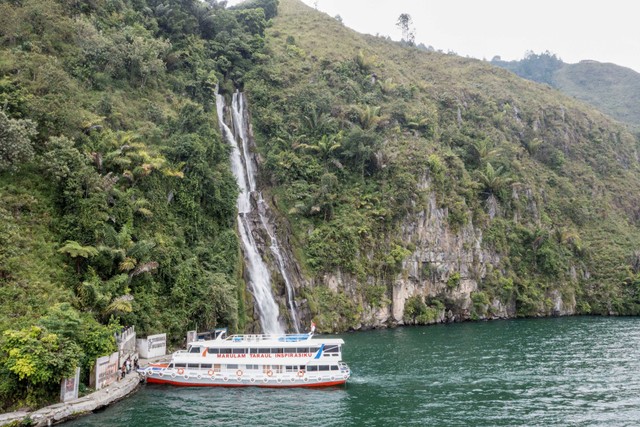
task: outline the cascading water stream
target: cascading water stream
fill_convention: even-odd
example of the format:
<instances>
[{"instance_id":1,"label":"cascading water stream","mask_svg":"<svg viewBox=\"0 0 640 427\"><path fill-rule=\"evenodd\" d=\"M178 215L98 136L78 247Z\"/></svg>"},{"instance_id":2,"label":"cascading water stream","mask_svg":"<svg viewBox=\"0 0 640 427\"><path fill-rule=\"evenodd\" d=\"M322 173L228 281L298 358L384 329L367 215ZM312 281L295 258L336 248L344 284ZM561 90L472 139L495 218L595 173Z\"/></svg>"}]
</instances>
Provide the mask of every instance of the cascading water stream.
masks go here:
<instances>
[{"instance_id":1,"label":"cascading water stream","mask_svg":"<svg viewBox=\"0 0 640 427\"><path fill-rule=\"evenodd\" d=\"M274 256L278 265L278 268L284 280L287 293L287 299L291 316L291 321L296 333L300 333L295 303L293 288L292 284L286 269L286 265L278 244L277 238L268 225L265 220L266 216L264 213L266 211L267 205L260 192L258 203L258 207L263 228L266 230L269 235L271 243L270 249Z\"/></svg>"},{"instance_id":2,"label":"cascading water stream","mask_svg":"<svg viewBox=\"0 0 640 427\"><path fill-rule=\"evenodd\" d=\"M285 282L287 293L288 304L291 312L291 320L295 330L299 331L293 292L293 287L286 270L286 266L275 234L266 220L267 203L263 200L261 193L256 190L256 169L253 158L249 153L248 120L243 94L236 92L233 96L231 108L231 115L234 133L224 121L224 114L225 104L223 95L216 95L216 104L219 123L224 137L232 148L231 161L232 171L240 188L240 193L237 200L238 212L238 225L244 252L249 282L257 305L263 332L270 334L280 334L284 332L278 320L278 307L273 297L271 286L270 273L260 254L253 236L253 222L248 219L255 212L251 202L252 195L256 200L258 217L263 228L267 233L271 242L270 249L274 256L278 268Z\"/></svg>"},{"instance_id":3,"label":"cascading water stream","mask_svg":"<svg viewBox=\"0 0 640 427\"><path fill-rule=\"evenodd\" d=\"M248 179L249 191L256 194L257 198L258 211L262 226L269 236L271 244L270 249L275 258L278 269L284 280L287 293L287 299L291 316L291 321L296 332L299 332L299 329L292 284L286 269L286 265L279 246L275 233L268 224L266 220L268 206L262 197L262 193L257 191L255 180L256 173L252 158L249 153L248 140L249 142L247 131L248 127L246 111L246 107L243 94L236 91L233 96L232 101L232 116L234 127L238 132L242 148L242 154L246 168Z\"/></svg>"}]
</instances>

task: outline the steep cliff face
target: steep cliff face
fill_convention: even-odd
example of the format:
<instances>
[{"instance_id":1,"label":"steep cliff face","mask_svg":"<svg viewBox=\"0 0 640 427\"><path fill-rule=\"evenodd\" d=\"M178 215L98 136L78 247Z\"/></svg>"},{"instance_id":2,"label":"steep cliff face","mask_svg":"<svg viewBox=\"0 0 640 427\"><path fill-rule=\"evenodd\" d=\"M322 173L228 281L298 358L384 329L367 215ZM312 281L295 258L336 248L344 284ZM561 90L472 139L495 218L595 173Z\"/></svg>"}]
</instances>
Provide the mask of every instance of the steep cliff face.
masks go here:
<instances>
[{"instance_id":1,"label":"steep cliff face","mask_svg":"<svg viewBox=\"0 0 640 427\"><path fill-rule=\"evenodd\" d=\"M442 302L431 307L434 311L423 323L442 323L468 320L513 318L517 316L515 299L495 297L475 303L473 296L481 293L483 279L487 276L487 269L491 270L500 264L500 256L483 244L482 229L470 223L455 232L447 224L448 208L438 208L435 193L431 192L425 209L404 219L400 228L399 237L415 249L402 261L402 270L392 282L388 300L381 307L370 306L362 295L356 278L337 274L325 274L317 285L325 285L334 293L344 292L362 308L358 322L351 326L356 329L365 328L377 328L416 323L416 318L406 317L407 302L416 299ZM546 295L550 302L548 306L540 308L538 315L571 315L576 313L576 299L572 292L565 297L559 289L551 289ZM338 329L341 323L335 323L331 326ZM425 178L423 182L428 191L428 182ZM530 208L536 209L533 201Z\"/></svg>"},{"instance_id":2,"label":"steep cliff face","mask_svg":"<svg viewBox=\"0 0 640 427\"><path fill-rule=\"evenodd\" d=\"M325 331L467 320L583 313L636 313L639 299L636 290L628 285L638 273L630 260L640 244L638 207L640 195L624 190L640 184L639 143L632 134L602 114L556 92L479 61L419 50L380 38L360 35L294 0L282 0L278 15L266 35L266 48L246 82L261 169L261 182L275 211L272 221L281 241L287 241L287 264L295 279L295 300L303 325L312 319ZM288 304L283 286L275 285L282 313Z\"/></svg>"},{"instance_id":3,"label":"steep cliff face","mask_svg":"<svg viewBox=\"0 0 640 427\"><path fill-rule=\"evenodd\" d=\"M442 297L451 301L453 306L447 308L446 316L438 316L438 320L463 320L469 318L472 305L471 294L479 290L478 281L486 276L486 265L499 265L499 256L484 248L482 244L482 230L476 227L470 222L454 233L447 224L448 208L437 208L435 193L430 193L428 203L425 209L414 216L405 219L401 227L403 240L411 242L417 248L403 264L403 274L397 280L393 288L393 319L402 322L406 300L419 294L427 298ZM508 317L506 310L502 310L494 316Z\"/></svg>"}]
</instances>

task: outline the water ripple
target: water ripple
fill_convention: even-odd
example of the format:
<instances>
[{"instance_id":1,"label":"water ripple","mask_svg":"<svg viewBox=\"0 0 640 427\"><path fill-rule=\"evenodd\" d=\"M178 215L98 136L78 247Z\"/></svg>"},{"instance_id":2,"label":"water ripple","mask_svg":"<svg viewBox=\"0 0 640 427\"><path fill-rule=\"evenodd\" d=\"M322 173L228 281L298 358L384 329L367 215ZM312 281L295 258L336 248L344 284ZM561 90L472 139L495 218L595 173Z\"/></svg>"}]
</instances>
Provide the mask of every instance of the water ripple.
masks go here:
<instances>
[{"instance_id":1,"label":"water ripple","mask_svg":"<svg viewBox=\"0 0 640 427\"><path fill-rule=\"evenodd\" d=\"M634 426L640 418L640 318L572 318L502 321L364 332L342 335L346 342L344 359L352 366L353 376L346 387L315 390L287 389L186 389L147 385L136 395L100 413L79 419L69 424L76 426L153 426L317 425L342 426L346 425L515 426Z\"/></svg>"}]
</instances>

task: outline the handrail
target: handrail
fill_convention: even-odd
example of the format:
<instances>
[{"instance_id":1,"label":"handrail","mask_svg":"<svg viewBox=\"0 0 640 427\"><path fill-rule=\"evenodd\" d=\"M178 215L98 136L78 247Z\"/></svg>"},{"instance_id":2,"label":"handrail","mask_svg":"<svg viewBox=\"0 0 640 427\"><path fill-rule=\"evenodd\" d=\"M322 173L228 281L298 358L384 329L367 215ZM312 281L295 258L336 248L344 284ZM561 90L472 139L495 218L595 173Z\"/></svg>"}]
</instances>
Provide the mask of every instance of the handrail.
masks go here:
<instances>
[{"instance_id":1,"label":"handrail","mask_svg":"<svg viewBox=\"0 0 640 427\"><path fill-rule=\"evenodd\" d=\"M295 342L304 341L309 339L314 335L310 333L301 333L299 334L236 334L229 336L225 339L226 341L241 342L255 342L271 340L275 340L283 342Z\"/></svg>"}]
</instances>

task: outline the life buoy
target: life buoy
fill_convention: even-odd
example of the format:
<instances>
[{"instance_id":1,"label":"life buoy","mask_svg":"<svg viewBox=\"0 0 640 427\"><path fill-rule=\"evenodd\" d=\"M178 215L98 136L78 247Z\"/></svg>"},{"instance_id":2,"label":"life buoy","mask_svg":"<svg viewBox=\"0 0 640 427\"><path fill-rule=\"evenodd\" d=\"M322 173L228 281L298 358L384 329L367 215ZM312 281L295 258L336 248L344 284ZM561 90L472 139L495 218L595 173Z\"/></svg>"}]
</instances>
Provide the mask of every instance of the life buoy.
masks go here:
<instances>
[{"instance_id":1,"label":"life buoy","mask_svg":"<svg viewBox=\"0 0 640 427\"><path fill-rule=\"evenodd\" d=\"M274 374L273 373L272 370L267 370L266 373L267 376L270 377Z\"/></svg>"},{"instance_id":2,"label":"life buoy","mask_svg":"<svg viewBox=\"0 0 640 427\"><path fill-rule=\"evenodd\" d=\"M236 374L239 378L240 377L243 375L243 371L240 369L239 368L236 372Z\"/></svg>"},{"instance_id":3,"label":"life buoy","mask_svg":"<svg viewBox=\"0 0 640 427\"><path fill-rule=\"evenodd\" d=\"M297 374L298 377L302 378L304 376L304 372L303 370L299 370Z\"/></svg>"},{"instance_id":4,"label":"life buoy","mask_svg":"<svg viewBox=\"0 0 640 427\"><path fill-rule=\"evenodd\" d=\"M179 375L180 375L184 374L184 370L183 368L179 368L178 371L177 371Z\"/></svg>"},{"instance_id":5,"label":"life buoy","mask_svg":"<svg viewBox=\"0 0 640 427\"><path fill-rule=\"evenodd\" d=\"M213 369L209 369L208 371L208 375L210 376L214 376L215 372Z\"/></svg>"}]
</instances>

